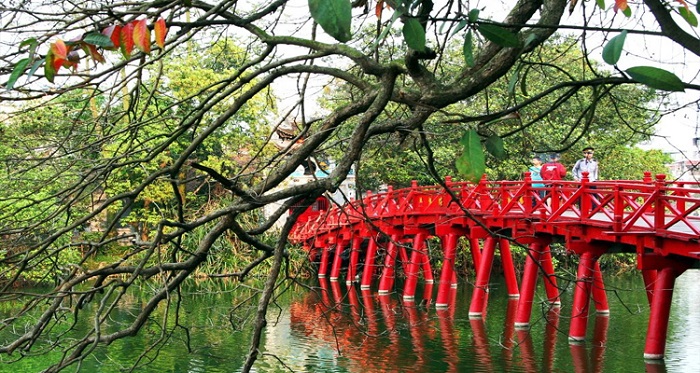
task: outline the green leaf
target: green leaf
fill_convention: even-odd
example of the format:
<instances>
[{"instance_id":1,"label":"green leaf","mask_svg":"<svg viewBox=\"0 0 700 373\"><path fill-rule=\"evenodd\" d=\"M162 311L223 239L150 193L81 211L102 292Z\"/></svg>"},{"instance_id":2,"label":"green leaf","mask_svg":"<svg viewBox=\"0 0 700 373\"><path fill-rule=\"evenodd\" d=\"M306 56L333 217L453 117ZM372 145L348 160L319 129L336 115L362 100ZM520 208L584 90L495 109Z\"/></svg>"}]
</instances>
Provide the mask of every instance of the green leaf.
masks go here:
<instances>
[{"instance_id":1,"label":"green leaf","mask_svg":"<svg viewBox=\"0 0 700 373\"><path fill-rule=\"evenodd\" d=\"M497 25L489 24L479 24L477 27L479 32L488 40L503 47L518 47L520 43L517 35L502 27Z\"/></svg>"},{"instance_id":2,"label":"green leaf","mask_svg":"<svg viewBox=\"0 0 700 373\"><path fill-rule=\"evenodd\" d=\"M44 74L46 78L49 82L53 83L56 72L56 70L54 66L54 58L55 58L52 51L50 50L47 54L45 58L44 69Z\"/></svg>"},{"instance_id":3,"label":"green leaf","mask_svg":"<svg viewBox=\"0 0 700 373\"><path fill-rule=\"evenodd\" d=\"M351 7L350 0L309 0L308 2L311 15L315 21L322 27L324 31L337 40L341 42L348 42L351 38Z\"/></svg>"},{"instance_id":4,"label":"green leaf","mask_svg":"<svg viewBox=\"0 0 700 373\"><path fill-rule=\"evenodd\" d=\"M537 36L536 34L529 34L525 40L524 45L525 48L528 48L532 43L536 41L538 37Z\"/></svg>"},{"instance_id":5,"label":"green leaf","mask_svg":"<svg viewBox=\"0 0 700 373\"><path fill-rule=\"evenodd\" d=\"M603 0L596 0L596 3L599 8L603 10L605 10L605 1Z\"/></svg>"},{"instance_id":6,"label":"green leaf","mask_svg":"<svg viewBox=\"0 0 700 373\"><path fill-rule=\"evenodd\" d=\"M622 10L623 16L624 14L627 18L631 17L632 11L631 12L631 7L627 6L626 8Z\"/></svg>"},{"instance_id":7,"label":"green leaf","mask_svg":"<svg viewBox=\"0 0 700 373\"><path fill-rule=\"evenodd\" d=\"M25 71L27 66L30 61L29 58L24 58L17 63L13 69L8 81L6 84L6 88L8 91L13 89L14 85L18 79Z\"/></svg>"},{"instance_id":8,"label":"green leaf","mask_svg":"<svg viewBox=\"0 0 700 373\"><path fill-rule=\"evenodd\" d=\"M465 36L463 48L463 53L466 65L469 67L473 67L475 65L473 53L473 39L472 32L470 29Z\"/></svg>"},{"instance_id":9,"label":"green leaf","mask_svg":"<svg viewBox=\"0 0 700 373\"><path fill-rule=\"evenodd\" d=\"M475 130L467 130L459 141L462 148L462 155L456 159L456 167L459 173L468 180L477 183L485 172L485 156L481 145L479 136Z\"/></svg>"},{"instance_id":10,"label":"green leaf","mask_svg":"<svg viewBox=\"0 0 700 373\"><path fill-rule=\"evenodd\" d=\"M33 65L27 74L27 80L31 79L31 78L41 65L42 61L43 60L36 60Z\"/></svg>"},{"instance_id":11,"label":"green leaf","mask_svg":"<svg viewBox=\"0 0 700 373\"><path fill-rule=\"evenodd\" d=\"M468 20L473 23L477 21L480 13L480 9L476 8L475 9L471 9L468 14Z\"/></svg>"},{"instance_id":12,"label":"green leaf","mask_svg":"<svg viewBox=\"0 0 700 373\"><path fill-rule=\"evenodd\" d=\"M457 25L450 35L450 37L454 36L456 34L467 26L468 23L466 19L462 19ZM445 24L447 24L446 22Z\"/></svg>"},{"instance_id":13,"label":"green leaf","mask_svg":"<svg viewBox=\"0 0 700 373\"><path fill-rule=\"evenodd\" d=\"M684 91L684 83L674 74L663 69L649 66L637 66L625 70L627 74L629 74L632 79L649 87L662 90L671 91Z\"/></svg>"},{"instance_id":14,"label":"green leaf","mask_svg":"<svg viewBox=\"0 0 700 373\"><path fill-rule=\"evenodd\" d=\"M425 31L420 23L417 19L413 18L409 18L404 21L403 29L402 30L404 38L408 46L412 49L416 51L425 51L426 38Z\"/></svg>"},{"instance_id":15,"label":"green leaf","mask_svg":"<svg viewBox=\"0 0 700 373\"><path fill-rule=\"evenodd\" d=\"M680 7L679 10L680 15L688 22L691 26L696 27L698 26L698 20L694 13L693 13L686 7Z\"/></svg>"},{"instance_id":16,"label":"green leaf","mask_svg":"<svg viewBox=\"0 0 700 373\"><path fill-rule=\"evenodd\" d=\"M529 96L528 92L527 91L527 82L526 84L527 76L528 71L529 73L530 67L529 65L522 74L521 78L520 79L521 85L520 83L521 92L525 97Z\"/></svg>"},{"instance_id":17,"label":"green leaf","mask_svg":"<svg viewBox=\"0 0 700 373\"><path fill-rule=\"evenodd\" d=\"M486 150L498 160L502 160L506 159L506 153L504 147L504 143L501 137L497 135L492 135L486 139L485 144Z\"/></svg>"},{"instance_id":18,"label":"green leaf","mask_svg":"<svg viewBox=\"0 0 700 373\"><path fill-rule=\"evenodd\" d=\"M515 87L519 79L519 76L522 65L518 65L516 69L514 71L509 80L507 91L510 96L513 96L515 93Z\"/></svg>"},{"instance_id":19,"label":"green leaf","mask_svg":"<svg viewBox=\"0 0 700 373\"><path fill-rule=\"evenodd\" d=\"M372 45L373 49L377 47L386 37L391 30L393 25L396 20L400 18L403 13L397 10L393 13L392 17L388 23L384 27L384 28L381 33L377 38Z\"/></svg>"},{"instance_id":20,"label":"green leaf","mask_svg":"<svg viewBox=\"0 0 700 373\"><path fill-rule=\"evenodd\" d=\"M85 43L101 47L110 48L116 47L108 36L96 32L86 34L83 40Z\"/></svg>"},{"instance_id":21,"label":"green leaf","mask_svg":"<svg viewBox=\"0 0 700 373\"><path fill-rule=\"evenodd\" d=\"M602 54L603 60L607 63L611 65L615 65L619 61L625 41L627 35L627 31L625 30L618 35L609 40L607 44L604 46Z\"/></svg>"}]
</instances>

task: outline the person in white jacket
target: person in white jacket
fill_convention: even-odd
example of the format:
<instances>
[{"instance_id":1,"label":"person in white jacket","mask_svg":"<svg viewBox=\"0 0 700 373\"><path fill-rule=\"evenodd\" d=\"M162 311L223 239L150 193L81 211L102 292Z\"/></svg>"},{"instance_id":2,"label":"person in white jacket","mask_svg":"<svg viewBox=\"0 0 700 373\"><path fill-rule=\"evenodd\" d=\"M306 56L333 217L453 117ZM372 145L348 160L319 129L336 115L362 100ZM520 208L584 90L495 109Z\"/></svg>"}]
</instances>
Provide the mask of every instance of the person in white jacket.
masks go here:
<instances>
[{"instance_id":1,"label":"person in white jacket","mask_svg":"<svg viewBox=\"0 0 700 373\"><path fill-rule=\"evenodd\" d=\"M573 167L572 172L575 181L580 181L583 177L583 172L588 172L588 177L589 181L594 182L598 180L598 162L593 158L594 152L594 147L587 147L583 149L584 158L578 160Z\"/></svg>"}]
</instances>

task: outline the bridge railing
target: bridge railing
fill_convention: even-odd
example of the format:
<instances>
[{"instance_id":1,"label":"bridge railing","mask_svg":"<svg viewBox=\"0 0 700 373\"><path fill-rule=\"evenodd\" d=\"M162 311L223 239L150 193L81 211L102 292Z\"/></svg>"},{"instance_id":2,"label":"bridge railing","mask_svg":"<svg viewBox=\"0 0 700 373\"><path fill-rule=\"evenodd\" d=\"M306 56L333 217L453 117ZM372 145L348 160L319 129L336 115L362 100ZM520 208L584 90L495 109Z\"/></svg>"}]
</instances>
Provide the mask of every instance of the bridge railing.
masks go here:
<instances>
[{"instance_id":1,"label":"bridge railing","mask_svg":"<svg viewBox=\"0 0 700 373\"><path fill-rule=\"evenodd\" d=\"M472 215L488 216L494 218L524 218L535 219L545 222L563 222L568 221L591 225L608 226L613 234L643 233L700 239L700 183L680 182L668 182L662 174L654 181L648 175L642 180L616 180L589 182L553 181L540 188L535 188L527 173L524 180L514 181L490 181L483 178L479 183L455 182L446 177L445 184L447 190L440 185L419 186L414 182L411 187L395 190L391 187L385 192L376 194L369 192L363 198L340 207L334 207L296 228L290 237L293 241L302 242L315 235L348 226L367 226L362 222L375 221L391 218L394 223L401 218L407 219L423 215L448 216L464 215L465 210Z\"/></svg>"}]
</instances>

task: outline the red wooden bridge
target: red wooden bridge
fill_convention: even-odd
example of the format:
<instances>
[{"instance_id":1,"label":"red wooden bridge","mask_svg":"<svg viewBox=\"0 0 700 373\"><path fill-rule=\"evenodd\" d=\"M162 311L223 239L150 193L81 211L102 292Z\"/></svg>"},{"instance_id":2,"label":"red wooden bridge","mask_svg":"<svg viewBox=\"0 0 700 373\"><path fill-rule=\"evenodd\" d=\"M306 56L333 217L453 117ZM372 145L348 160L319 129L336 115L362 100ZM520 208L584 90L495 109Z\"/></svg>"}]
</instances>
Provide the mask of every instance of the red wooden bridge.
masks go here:
<instances>
[{"instance_id":1,"label":"red wooden bridge","mask_svg":"<svg viewBox=\"0 0 700 373\"><path fill-rule=\"evenodd\" d=\"M673 289L676 278L689 268L700 268L700 183L666 181L665 175L657 175L655 181L648 172L642 180L588 182L558 181L541 188L534 188L527 172L523 181L489 181L484 178L478 183L454 182L448 177L441 186L419 186L415 183L409 188L378 194L367 193L365 198L340 207L325 208L327 202L310 207L298 220L290 237L291 242L303 244L313 257L320 259L319 276L335 281L340 277L344 251L350 252L346 276L347 284L359 279L361 289L369 289L374 279L379 276L379 294L392 291L398 262L404 273L403 299L409 301L414 298L419 277L431 285L434 280L426 248L426 239L438 236L443 250L436 307L445 308L455 301L448 294L457 284L454 266L459 237L469 239L476 277L469 313L470 317L480 318L485 309L492 264L497 246L500 253L509 297L519 298L514 323L516 328L528 328L538 277L542 276L548 300L555 307L561 303L549 244L561 241L579 260L568 341L575 343L585 340L590 303L600 315L608 313L607 296L597 260L603 254L636 253L648 296L650 311L644 357L648 359L663 359ZM519 285L510 251L510 243L526 246L528 255ZM381 248L384 263L375 263Z\"/></svg>"}]
</instances>

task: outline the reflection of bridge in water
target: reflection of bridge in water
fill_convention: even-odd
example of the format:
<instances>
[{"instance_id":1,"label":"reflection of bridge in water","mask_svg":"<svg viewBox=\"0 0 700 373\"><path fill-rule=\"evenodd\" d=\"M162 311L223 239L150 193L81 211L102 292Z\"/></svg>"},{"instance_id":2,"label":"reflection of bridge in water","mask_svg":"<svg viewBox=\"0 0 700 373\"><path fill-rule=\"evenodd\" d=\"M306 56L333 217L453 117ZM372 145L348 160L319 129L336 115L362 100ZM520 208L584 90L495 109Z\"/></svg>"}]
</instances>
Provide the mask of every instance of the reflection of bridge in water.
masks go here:
<instances>
[{"instance_id":1,"label":"reflection of bridge in water","mask_svg":"<svg viewBox=\"0 0 700 373\"><path fill-rule=\"evenodd\" d=\"M367 196L351 204L329 210L309 209L301 216L290 238L292 242L303 243L319 261L319 278L330 277L331 284L340 277L344 251L349 250L346 284L359 280L361 290L368 290L374 278L379 277L379 294L387 294L393 287L398 262L405 276L402 298L409 301L415 297L418 280L421 273L427 287L434 281L425 245L426 238L439 237L443 249L436 304L437 309L449 309L457 302L449 296L457 284L454 266L459 237L469 239L476 277L469 310L470 317L480 319L486 308L488 289L496 246L500 251L509 297L518 298L512 322L515 330L529 328L537 280L541 272L548 301L553 305L559 304L559 294L549 244L561 241L569 251L580 256L573 301L569 338L572 345L585 340L591 298L598 315L608 314L607 298L597 259L604 254L635 253L646 286L650 312L644 357L648 359L662 359L664 355L670 308L675 280L688 268L698 268L700 260L700 183L667 182L662 174L653 181L648 173L642 181L555 182L545 188L532 188L527 173L525 180L492 182L483 179L477 184L452 182L448 177L443 186L419 186ZM512 242L529 247L525 267L518 285L509 247ZM384 256L381 264L376 263L379 254Z\"/></svg>"},{"instance_id":2,"label":"reflection of bridge in water","mask_svg":"<svg viewBox=\"0 0 700 373\"><path fill-rule=\"evenodd\" d=\"M535 344L529 330L514 327L518 300L512 298L507 301L502 331L498 338L488 337L485 321L480 318L469 318L469 333L464 329L456 326L455 307L442 308L435 311L429 310L433 285L427 284L424 290L423 300L401 302L394 294L375 294L369 290L359 290L354 286L343 287L339 282L321 278L318 291L309 293L303 301L290 304L291 327L297 332L336 347L342 354L351 354L354 368L374 372L412 371L417 372L440 371L451 372L474 371L522 371L531 372L560 370L555 364L556 343L559 333L560 307L553 306L544 312L545 324L540 346ZM603 366L609 318L604 315L596 315L590 348L583 344L570 344L571 363L577 372L601 372ZM663 365L647 364L647 371L653 372L657 367L663 369ZM451 288L449 296L454 298L458 291ZM494 344L500 344L499 348L494 349ZM442 356L439 362L433 359Z\"/></svg>"}]
</instances>

